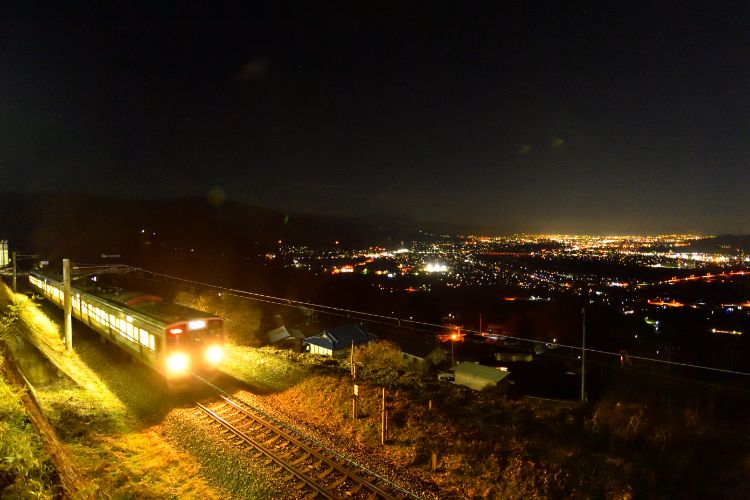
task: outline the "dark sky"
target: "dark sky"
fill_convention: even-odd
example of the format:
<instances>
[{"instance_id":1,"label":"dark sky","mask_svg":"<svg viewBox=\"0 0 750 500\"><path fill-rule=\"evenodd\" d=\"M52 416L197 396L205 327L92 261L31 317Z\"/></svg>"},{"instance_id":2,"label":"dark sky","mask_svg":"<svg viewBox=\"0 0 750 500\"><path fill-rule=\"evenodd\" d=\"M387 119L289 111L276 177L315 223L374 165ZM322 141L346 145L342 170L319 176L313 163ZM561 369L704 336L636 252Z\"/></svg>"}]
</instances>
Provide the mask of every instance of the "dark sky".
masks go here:
<instances>
[{"instance_id":1,"label":"dark sky","mask_svg":"<svg viewBox=\"0 0 750 500\"><path fill-rule=\"evenodd\" d=\"M649 4L596 2L589 7L521 2L452 2L453 8L436 8L440 2L350 2L334 7L316 1L304 8L249 2L217 10L212 1L186 8L176 1L160 6L153 2L38 3L23 1L1 4L0 23L0 190L81 192L126 197L204 196L218 188L230 199L257 203L282 210L345 214L401 213L414 219L479 224L502 231L633 232L700 231L705 233L750 232L750 14L749 4L662 2Z\"/></svg>"}]
</instances>

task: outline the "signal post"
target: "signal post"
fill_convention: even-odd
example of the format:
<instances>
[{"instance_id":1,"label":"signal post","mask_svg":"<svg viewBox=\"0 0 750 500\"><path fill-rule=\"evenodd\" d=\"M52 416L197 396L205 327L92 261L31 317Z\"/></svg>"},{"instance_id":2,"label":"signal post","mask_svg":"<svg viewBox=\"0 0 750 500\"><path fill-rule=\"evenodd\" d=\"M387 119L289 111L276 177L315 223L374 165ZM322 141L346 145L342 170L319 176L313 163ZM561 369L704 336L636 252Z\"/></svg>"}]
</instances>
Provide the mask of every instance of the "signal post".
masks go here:
<instances>
[{"instance_id":1,"label":"signal post","mask_svg":"<svg viewBox=\"0 0 750 500\"><path fill-rule=\"evenodd\" d=\"M66 353L69 354L72 352L72 314L71 270L70 259L63 259L63 284L64 306L64 340Z\"/></svg>"}]
</instances>

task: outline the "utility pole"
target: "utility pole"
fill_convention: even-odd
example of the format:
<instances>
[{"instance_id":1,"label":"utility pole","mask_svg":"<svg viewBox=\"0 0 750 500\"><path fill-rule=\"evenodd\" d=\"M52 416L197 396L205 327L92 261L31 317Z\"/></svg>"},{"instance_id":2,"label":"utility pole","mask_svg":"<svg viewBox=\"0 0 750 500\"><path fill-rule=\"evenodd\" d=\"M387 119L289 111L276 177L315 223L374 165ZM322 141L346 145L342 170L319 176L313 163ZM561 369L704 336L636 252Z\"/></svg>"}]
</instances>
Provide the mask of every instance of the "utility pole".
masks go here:
<instances>
[{"instance_id":1,"label":"utility pole","mask_svg":"<svg viewBox=\"0 0 750 500\"><path fill-rule=\"evenodd\" d=\"M12 289L15 294L17 287L17 252L13 250L12 255Z\"/></svg>"},{"instance_id":2,"label":"utility pole","mask_svg":"<svg viewBox=\"0 0 750 500\"><path fill-rule=\"evenodd\" d=\"M453 369L455 365L454 356L454 345L455 341L460 339L460 335L459 331L457 331L450 334L451 350L451 369Z\"/></svg>"},{"instance_id":3,"label":"utility pole","mask_svg":"<svg viewBox=\"0 0 750 500\"><path fill-rule=\"evenodd\" d=\"M352 340L351 363L351 373L353 382L352 405L352 417L355 421L358 417L358 387L357 380L356 365L354 361L354 343Z\"/></svg>"},{"instance_id":4,"label":"utility pole","mask_svg":"<svg viewBox=\"0 0 750 500\"><path fill-rule=\"evenodd\" d=\"M385 446L387 427L387 420L386 397L386 390L384 387L382 390L382 396L381 419L381 444Z\"/></svg>"},{"instance_id":5,"label":"utility pole","mask_svg":"<svg viewBox=\"0 0 750 500\"><path fill-rule=\"evenodd\" d=\"M71 270L70 259L63 259L63 282L64 304L64 312L65 346L66 354L70 354L72 351L72 324L71 311L72 307L71 278Z\"/></svg>"},{"instance_id":6,"label":"utility pole","mask_svg":"<svg viewBox=\"0 0 750 500\"><path fill-rule=\"evenodd\" d=\"M581 392L580 396L581 402L586 402L585 385L585 360L586 338L586 320L585 305L582 309L582 344L581 367Z\"/></svg>"},{"instance_id":7,"label":"utility pole","mask_svg":"<svg viewBox=\"0 0 750 500\"><path fill-rule=\"evenodd\" d=\"M482 326L483 328L482 321L482 315L480 312L479 317L479 334L482 335Z\"/></svg>"}]
</instances>

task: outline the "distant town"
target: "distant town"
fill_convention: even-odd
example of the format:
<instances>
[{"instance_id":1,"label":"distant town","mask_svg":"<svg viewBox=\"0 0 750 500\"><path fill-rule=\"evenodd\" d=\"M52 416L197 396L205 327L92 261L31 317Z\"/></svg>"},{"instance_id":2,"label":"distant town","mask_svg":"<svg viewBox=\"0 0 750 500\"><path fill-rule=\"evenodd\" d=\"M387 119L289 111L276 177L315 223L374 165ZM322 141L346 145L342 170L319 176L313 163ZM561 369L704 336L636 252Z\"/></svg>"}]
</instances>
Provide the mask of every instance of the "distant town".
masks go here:
<instances>
[{"instance_id":1,"label":"distant town","mask_svg":"<svg viewBox=\"0 0 750 500\"><path fill-rule=\"evenodd\" d=\"M705 237L691 234L677 235L639 236L519 235L490 237L478 236L433 236L430 241L416 241L393 248L341 249L336 241L330 249L315 249L300 245L286 245L279 241L278 252L265 254L267 260L287 267L307 270L320 275L336 275L359 274L371 277L374 286L383 291L428 292L439 286L451 288L483 286L505 286L529 291L527 295L507 299L545 300L562 294L588 297L591 302L611 303L613 297L623 297L622 290L642 290L648 287L694 280L712 280L737 274L742 275L750 263L750 256L740 249L711 253L688 250L690 244ZM657 305L676 307L679 303L651 301ZM575 269L574 262L587 264L580 270ZM628 304L624 298L619 305Z\"/></svg>"}]
</instances>

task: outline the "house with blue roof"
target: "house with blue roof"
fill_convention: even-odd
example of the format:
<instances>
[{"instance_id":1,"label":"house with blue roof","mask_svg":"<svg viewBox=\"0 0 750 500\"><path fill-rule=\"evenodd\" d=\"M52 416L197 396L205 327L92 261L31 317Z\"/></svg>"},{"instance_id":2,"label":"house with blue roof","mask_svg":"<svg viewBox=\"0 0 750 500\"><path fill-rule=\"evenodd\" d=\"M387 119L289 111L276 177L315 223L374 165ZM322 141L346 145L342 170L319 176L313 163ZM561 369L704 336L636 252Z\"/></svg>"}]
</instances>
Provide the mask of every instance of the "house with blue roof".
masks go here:
<instances>
[{"instance_id":1,"label":"house with blue roof","mask_svg":"<svg viewBox=\"0 0 750 500\"><path fill-rule=\"evenodd\" d=\"M305 339L303 350L313 354L336 357L344 357L349 355L351 350L352 344L355 346L363 346L370 345L377 337L373 334L366 331L361 325L345 325L325 330L316 335Z\"/></svg>"}]
</instances>

